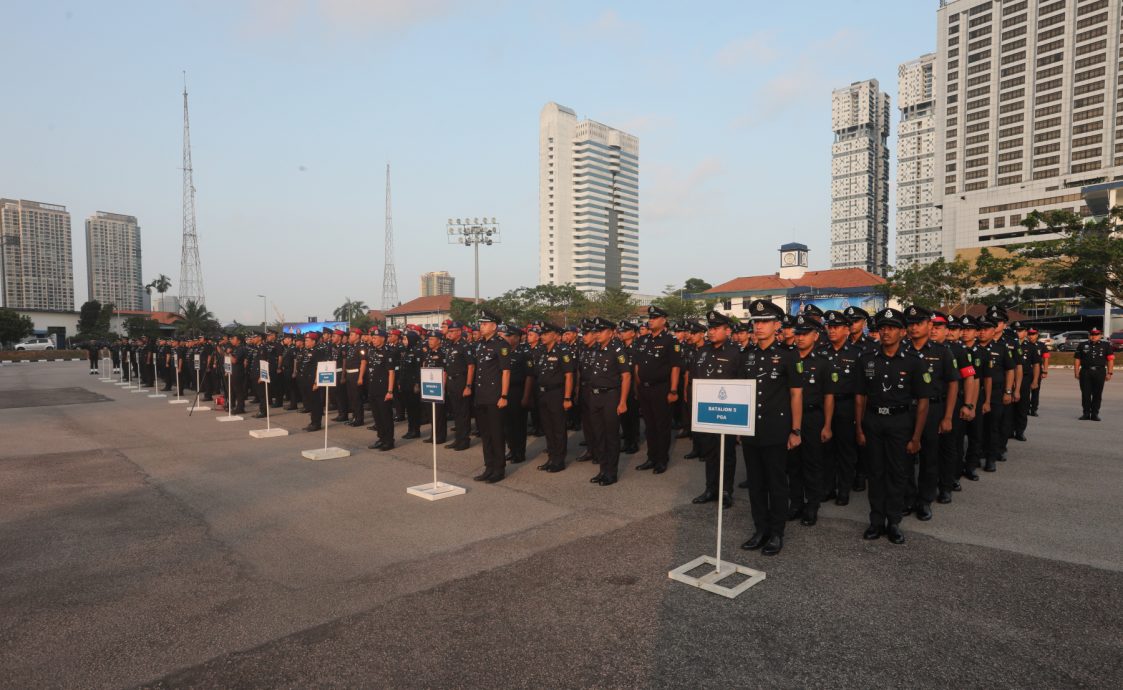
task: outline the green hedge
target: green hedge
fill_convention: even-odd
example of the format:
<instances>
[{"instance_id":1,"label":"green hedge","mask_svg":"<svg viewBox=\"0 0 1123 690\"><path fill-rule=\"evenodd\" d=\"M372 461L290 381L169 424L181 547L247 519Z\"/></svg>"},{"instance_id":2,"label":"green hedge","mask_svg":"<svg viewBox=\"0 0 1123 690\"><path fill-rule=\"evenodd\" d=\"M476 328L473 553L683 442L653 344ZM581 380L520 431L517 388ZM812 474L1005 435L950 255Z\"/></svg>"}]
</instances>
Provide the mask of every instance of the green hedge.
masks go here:
<instances>
[{"instance_id":1,"label":"green hedge","mask_svg":"<svg viewBox=\"0 0 1123 690\"><path fill-rule=\"evenodd\" d=\"M88 353L84 350L47 350L25 351L5 350L7 351L0 351L0 361L29 361L33 360L44 361L68 360L78 358L88 360Z\"/></svg>"}]
</instances>

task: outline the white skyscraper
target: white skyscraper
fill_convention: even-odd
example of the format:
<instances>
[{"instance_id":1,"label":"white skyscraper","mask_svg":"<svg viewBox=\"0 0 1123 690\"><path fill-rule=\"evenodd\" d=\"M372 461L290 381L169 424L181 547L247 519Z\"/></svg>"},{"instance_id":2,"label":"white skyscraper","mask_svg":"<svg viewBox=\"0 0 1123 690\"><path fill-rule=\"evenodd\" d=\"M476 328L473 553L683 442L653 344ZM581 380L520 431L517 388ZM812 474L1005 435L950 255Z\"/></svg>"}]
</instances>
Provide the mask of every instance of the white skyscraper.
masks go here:
<instances>
[{"instance_id":1,"label":"white skyscraper","mask_svg":"<svg viewBox=\"0 0 1123 690\"><path fill-rule=\"evenodd\" d=\"M633 293L639 289L639 161L638 138L591 120L578 121L574 111L552 102L543 107L540 117L540 256L539 280L541 284L573 284L582 291L595 292L614 286Z\"/></svg>"},{"instance_id":2,"label":"white skyscraper","mask_svg":"<svg viewBox=\"0 0 1123 690\"><path fill-rule=\"evenodd\" d=\"M901 116L898 131L897 153L896 246L896 266L902 266L914 263L929 263L942 255L942 231L939 212L935 199L935 151L936 129L933 67L936 60L936 54L928 54L899 66L898 76L898 106Z\"/></svg>"},{"instance_id":3,"label":"white skyscraper","mask_svg":"<svg viewBox=\"0 0 1123 690\"><path fill-rule=\"evenodd\" d=\"M1027 241L1028 230L1019 224L1029 212L1062 209L1084 212L1081 187L1123 177L1123 123L1120 43L1122 3L1116 0L944 0L938 11L936 76L938 177L938 203L943 204L943 253L949 259L964 251Z\"/></svg>"},{"instance_id":4,"label":"white skyscraper","mask_svg":"<svg viewBox=\"0 0 1123 690\"><path fill-rule=\"evenodd\" d=\"M888 172L889 96L880 91L878 81L872 78L832 92L832 128L834 132L832 159L831 264L833 268L861 268L878 275L886 274L888 259Z\"/></svg>"},{"instance_id":5,"label":"white skyscraper","mask_svg":"<svg viewBox=\"0 0 1123 690\"><path fill-rule=\"evenodd\" d=\"M113 304L120 310L139 310L143 308L143 286L142 279L140 230L135 217L100 211L86 219L87 278L89 299L98 301L103 304Z\"/></svg>"},{"instance_id":6,"label":"white skyscraper","mask_svg":"<svg viewBox=\"0 0 1123 690\"><path fill-rule=\"evenodd\" d=\"M17 309L59 311L74 311L74 289L70 215L64 206L24 200L0 199L0 297L0 306Z\"/></svg>"}]
</instances>

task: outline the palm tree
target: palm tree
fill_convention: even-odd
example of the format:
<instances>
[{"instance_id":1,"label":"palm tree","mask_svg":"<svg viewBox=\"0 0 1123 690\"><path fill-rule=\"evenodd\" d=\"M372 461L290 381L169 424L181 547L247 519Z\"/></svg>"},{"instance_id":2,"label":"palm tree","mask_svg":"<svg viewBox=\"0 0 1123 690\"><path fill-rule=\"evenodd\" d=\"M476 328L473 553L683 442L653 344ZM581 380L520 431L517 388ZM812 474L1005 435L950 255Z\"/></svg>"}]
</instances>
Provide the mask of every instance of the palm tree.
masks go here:
<instances>
[{"instance_id":1,"label":"palm tree","mask_svg":"<svg viewBox=\"0 0 1123 690\"><path fill-rule=\"evenodd\" d=\"M349 297L345 297L345 303L333 311L333 315L337 321L345 321L350 322L363 316L365 316L369 308L363 301L359 300L352 301Z\"/></svg>"},{"instance_id":2,"label":"palm tree","mask_svg":"<svg viewBox=\"0 0 1123 690\"><path fill-rule=\"evenodd\" d=\"M205 306L189 299L180 309L181 320L177 325L177 330L192 334L198 334L212 329L216 324L216 320L213 314Z\"/></svg>"},{"instance_id":3,"label":"palm tree","mask_svg":"<svg viewBox=\"0 0 1123 690\"><path fill-rule=\"evenodd\" d=\"M155 289L161 296L169 290L171 286L171 281L169 277L164 274L159 274L158 278L153 281L149 284L145 286L146 291L151 292L151 289Z\"/></svg>"}]
</instances>

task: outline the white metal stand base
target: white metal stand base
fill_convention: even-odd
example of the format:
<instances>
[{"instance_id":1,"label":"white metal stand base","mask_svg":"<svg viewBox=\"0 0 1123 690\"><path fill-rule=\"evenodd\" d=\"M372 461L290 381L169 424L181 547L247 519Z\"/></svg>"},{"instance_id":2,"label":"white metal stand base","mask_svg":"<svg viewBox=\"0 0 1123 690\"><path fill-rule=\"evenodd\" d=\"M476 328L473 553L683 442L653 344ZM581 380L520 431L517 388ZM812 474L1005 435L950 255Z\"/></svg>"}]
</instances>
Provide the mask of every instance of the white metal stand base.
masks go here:
<instances>
[{"instance_id":1,"label":"white metal stand base","mask_svg":"<svg viewBox=\"0 0 1123 690\"><path fill-rule=\"evenodd\" d=\"M193 408L189 408L189 412L192 411L209 411L211 408L205 405L198 405Z\"/></svg>"},{"instance_id":2,"label":"white metal stand base","mask_svg":"<svg viewBox=\"0 0 1123 690\"><path fill-rule=\"evenodd\" d=\"M130 382L124 381L119 381L121 382L117 382L113 385L120 386L130 386L131 384Z\"/></svg>"},{"instance_id":3,"label":"white metal stand base","mask_svg":"<svg viewBox=\"0 0 1123 690\"><path fill-rule=\"evenodd\" d=\"M165 394L161 393L155 393L147 395L150 398L164 398L168 397Z\"/></svg>"},{"instance_id":4,"label":"white metal stand base","mask_svg":"<svg viewBox=\"0 0 1123 690\"><path fill-rule=\"evenodd\" d=\"M147 389L141 388L131 389L131 393L145 393Z\"/></svg>"},{"instance_id":5,"label":"white metal stand base","mask_svg":"<svg viewBox=\"0 0 1123 690\"><path fill-rule=\"evenodd\" d=\"M442 499L465 494L467 489L442 482L435 483L430 483L407 488L407 493L430 501L434 501Z\"/></svg>"},{"instance_id":6,"label":"white metal stand base","mask_svg":"<svg viewBox=\"0 0 1123 690\"><path fill-rule=\"evenodd\" d=\"M225 422L242 421L244 417L237 415L225 415L217 418L218 422Z\"/></svg>"},{"instance_id":7,"label":"white metal stand base","mask_svg":"<svg viewBox=\"0 0 1123 690\"><path fill-rule=\"evenodd\" d=\"M304 458L317 461L335 459L347 457L351 455L351 451L336 447L328 447L302 451L301 453Z\"/></svg>"},{"instance_id":8,"label":"white metal stand base","mask_svg":"<svg viewBox=\"0 0 1123 690\"><path fill-rule=\"evenodd\" d=\"M189 400L182 398L177 399L168 400L169 404L175 405L180 404L189 404Z\"/></svg>"},{"instance_id":9,"label":"white metal stand base","mask_svg":"<svg viewBox=\"0 0 1123 690\"><path fill-rule=\"evenodd\" d=\"M668 578L729 598L734 598L765 579L765 572L756 570L726 561L722 561L720 573L717 568L718 561L712 556L702 556L668 572ZM719 584L724 580L736 574L744 575L745 579L734 586L730 587ZM713 566L713 570L703 575L696 577L685 574L704 565Z\"/></svg>"},{"instance_id":10,"label":"white metal stand base","mask_svg":"<svg viewBox=\"0 0 1123 690\"><path fill-rule=\"evenodd\" d=\"M260 439L263 438L268 438L285 436L289 435L288 429L278 428L271 428L269 429L262 429L252 430L248 432L251 437Z\"/></svg>"}]
</instances>

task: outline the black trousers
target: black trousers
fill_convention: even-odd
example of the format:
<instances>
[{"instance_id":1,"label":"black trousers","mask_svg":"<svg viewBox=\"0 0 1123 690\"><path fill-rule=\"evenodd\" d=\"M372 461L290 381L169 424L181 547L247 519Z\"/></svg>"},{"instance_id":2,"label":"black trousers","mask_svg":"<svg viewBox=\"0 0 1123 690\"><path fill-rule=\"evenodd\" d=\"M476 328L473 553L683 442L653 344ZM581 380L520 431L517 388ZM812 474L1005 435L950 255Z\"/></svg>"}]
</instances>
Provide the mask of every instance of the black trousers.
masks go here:
<instances>
[{"instance_id":1,"label":"black trousers","mask_svg":"<svg viewBox=\"0 0 1123 690\"><path fill-rule=\"evenodd\" d=\"M513 460L521 462L526 459L527 429L527 410L521 403L521 398L518 393L509 397L507 406L501 410L504 427L504 436L506 448L510 451ZM510 387L512 391L522 391L525 382L512 382Z\"/></svg>"},{"instance_id":2,"label":"black trousers","mask_svg":"<svg viewBox=\"0 0 1123 690\"><path fill-rule=\"evenodd\" d=\"M544 435L546 440L547 466L562 468L566 466L567 444L566 413L564 406L564 387L559 387L552 390L543 391L539 390L537 394L539 429Z\"/></svg>"},{"instance_id":3,"label":"black trousers","mask_svg":"<svg viewBox=\"0 0 1123 690\"><path fill-rule=\"evenodd\" d=\"M996 395L994 400L991 404L991 411L984 416L983 460L988 459L997 461L1003 453L1006 431L1004 420L1006 412L1006 406L1002 404L1001 399Z\"/></svg>"},{"instance_id":4,"label":"black trousers","mask_svg":"<svg viewBox=\"0 0 1123 690\"><path fill-rule=\"evenodd\" d=\"M816 511L825 493L823 481L823 454L824 448L821 438L821 432L826 420L823 409L809 409L805 407L802 418L800 445L787 452L787 469L789 488L789 496L792 506L803 504Z\"/></svg>"},{"instance_id":5,"label":"black trousers","mask_svg":"<svg viewBox=\"0 0 1123 690\"><path fill-rule=\"evenodd\" d=\"M472 397L463 397L463 391L466 386L465 380L449 378L447 382L448 386L448 391L446 395L446 401L449 407L449 412L452 416L454 425L455 443L462 445L468 445L470 441L471 424L470 419L472 404Z\"/></svg>"},{"instance_id":6,"label":"black trousers","mask_svg":"<svg viewBox=\"0 0 1123 690\"><path fill-rule=\"evenodd\" d=\"M1079 381L1083 412L1089 415L1098 415L1102 401L1102 394L1106 379L1106 368L1098 367L1081 367Z\"/></svg>"},{"instance_id":7,"label":"black trousers","mask_svg":"<svg viewBox=\"0 0 1123 690\"><path fill-rule=\"evenodd\" d=\"M384 399L388 391L385 385L378 387L372 385L368 387L368 396L378 441L391 446L394 442L394 420L393 403Z\"/></svg>"},{"instance_id":8,"label":"black trousers","mask_svg":"<svg viewBox=\"0 0 1123 690\"><path fill-rule=\"evenodd\" d=\"M705 459L706 492L718 494L721 475L720 440L723 435L717 434L697 432L694 436L694 442L701 458ZM725 435L724 492L731 495L735 487L734 483L736 471L736 437L731 435Z\"/></svg>"},{"instance_id":9,"label":"black trousers","mask_svg":"<svg viewBox=\"0 0 1123 690\"><path fill-rule=\"evenodd\" d=\"M1023 373L1023 378L1022 385L1019 392L1019 400L1013 404L1014 415L1013 430L1017 433L1024 433L1028 426L1028 420L1031 403L1032 381L1032 372L1027 373Z\"/></svg>"},{"instance_id":10,"label":"black trousers","mask_svg":"<svg viewBox=\"0 0 1123 690\"><path fill-rule=\"evenodd\" d=\"M358 382L358 373L346 373L347 379L345 383L346 394L349 408L353 416L353 420L358 424L365 424L365 409L362 402L360 386Z\"/></svg>"},{"instance_id":11,"label":"black trousers","mask_svg":"<svg viewBox=\"0 0 1123 690\"><path fill-rule=\"evenodd\" d=\"M299 405L304 401L304 387L302 384L301 379L293 375L289 380L289 390L290 400L294 406Z\"/></svg>"},{"instance_id":12,"label":"black trousers","mask_svg":"<svg viewBox=\"0 0 1123 690\"><path fill-rule=\"evenodd\" d=\"M930 400L927 416L922 434L920 451L914 456L909 456L908 488L905 499L905 505L910 506L920 503L932 503L936 497L939 477L940 457L940 445L939 422L943 415L945 402L941 400Z\"/></svg>"},{"instance_id":13,"label":"black trousers","mask_svg":"<svg viewBox=\"0 0 1123 690\"><path fill-rule=\"evenodd\" d=\"M758 445L756 439L751 437L742 437L748 473L750 507L755 529L773 536L783 537L786 524L790 493L786 468L787 452L786 443Z\"/></svg>"},{"instance_id":14,"label":"black trousers","mask_svg":"<svg viewBox=\"0 0 1123 690\"><path fill-rule=\"evenodd\" d=\"M963 434L965 447L964 454L964 470L971 470L978 469L985 457L985 416L982 411L982 400L984 396L981 391L975 406L975 416L970 422L963 422L964 428Z\"/></svg>"},{"instance_id":15,"label":"black trousers","mask_svg":"<svg viewBox=\"0 0 1123 690\"><path fill-rule=\"evenodd\" d=\"M502 410L494 404L476 404L474 408L475 417L481 434L481 442L485 465L485 471L493 476L499 476L505 474L505 446Z\"/></svg>"},{"instance_id":16,"label":"black trousers","mask_svg":"<svg viewBox=\"0 0 1123 690\"><path fill-rule=\"evenodd\" d=\"M653 383L644 382L639 388L639 406L643 417L647 451L647 460L659 468L666 468L669 462L669 454L671 441L672 407L667 398L670 388L669 382ZM735 465L735 457L731 457L731 463Z\"/></svg>"},{"instance_id":17,"label":"black trousers","mask_svg":"<svg viewBox=\"0 0 1123 690\"><path fill-rule=\"evenodd\" d=\"M640 426L640 404L635 392L631 390L626 400L627 407L624 414L619 416L621 432L624 447L629 448L638 447Z\"/></svg>"},{"instance_id":18,"label":"black trousers","mask_svg":"<svg viewBox=\"0 0 1123 690\"><path fill-rule=\"evenodd\" d=\"M1035 414L1038 412L1039 407L1040 393L1041 387L1044 382L1042 377L1039 381L1038 388L1031 390L1030 399L1030 411Z\"/></svg>"},{"instance_id":19,"label":"black trousers","mask_svg":"<svg viewBox=\"0 0 1123 690\"><path fill-rule=\"evenodd\" d=\"M846 399L836 396L831 426L832 430L832 440L823 448L823 487L825 496L833 490L842 498L848 497L856 474L858 453L856 443L855 402L853 397Z\"/></svg>"},{"instance_id":20,"label":"black trousers","mask_svg":"<svg viewBox=\"0 0 1123 690\"><path fill-rule=\"evenodd\" d=\"M902 413L883 417L868 411L863 421L863 430L866 437L865 456L869 473L868 497L870 505L869 519L871 525L883 527L887 524L898 524L902 518L911 464L906 448L913 429L914 413Z\"/></svg>"},{"instance_id":21,"label":"black trousers","mask_svg":"<svg viewBox=\"0 0 1123 690\"><path fill-rule=\"evenodd\" d=\"M619 432L620 416L617 412L620 394L619 389L604 390L595 394L591 389L587 389L589 393L588 414L588 427L586 427L586 438L594 459L600 466L598 472L606 478L615 480L618 476L618 469L620 449L620 436Z\"/></svg>"},{"instance_id":22,"label":"black trousers","mask_svg":"<svg viewBox=\"0 0 1123 690\"><path fill-rule=\"evenodd\" d=\"M408 431L419 433L423 418L422 403L420 393L420 381L413 383L404 383L402 387L402 406L406 415Z\"/></svg>"},{"instance_id":23,"label":"black trousers","mask_svg":"<svg viewBox=\"0 0 1123 690\"><path fill-rule=\"evenodd\" d=\"M244 412L246 400L246 385L244 372L236 369L232 372L230 388L232 389L228 392L229 401L228 402L230 409L237 413Z\"/></svg>"}]
</instances>

